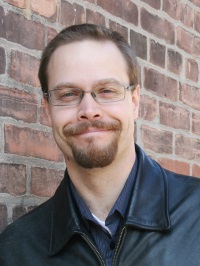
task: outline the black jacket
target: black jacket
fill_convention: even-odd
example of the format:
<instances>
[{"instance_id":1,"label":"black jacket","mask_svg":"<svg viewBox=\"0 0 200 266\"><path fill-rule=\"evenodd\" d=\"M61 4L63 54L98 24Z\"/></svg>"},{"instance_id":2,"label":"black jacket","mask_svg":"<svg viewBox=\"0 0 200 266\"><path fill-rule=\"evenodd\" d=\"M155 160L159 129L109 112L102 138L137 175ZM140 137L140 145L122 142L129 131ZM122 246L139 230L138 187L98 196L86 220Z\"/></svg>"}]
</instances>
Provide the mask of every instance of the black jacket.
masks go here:
<instances>
[{"instance_id":1,"label":"black jacket","mask_svg":"<svg viewBox=\"0 0 200 266\"><path fill-rule=\"evenodd\" d=\"M125 223L120 235L114 258L113 265L124 266L200 266L200 179L175 174L163 169L154 161L149 158L140 148L136 146L138 157L138 165L137 178L133 190L132 196L126 216ZM91 239L84 225L77 209L71 197L66 176L61 183L54 196L49 200L12 224L0 235L0 266L58 266L62 265L79 266L92 266L105 265L103 259Z\"/></svg>"}]
</instances>

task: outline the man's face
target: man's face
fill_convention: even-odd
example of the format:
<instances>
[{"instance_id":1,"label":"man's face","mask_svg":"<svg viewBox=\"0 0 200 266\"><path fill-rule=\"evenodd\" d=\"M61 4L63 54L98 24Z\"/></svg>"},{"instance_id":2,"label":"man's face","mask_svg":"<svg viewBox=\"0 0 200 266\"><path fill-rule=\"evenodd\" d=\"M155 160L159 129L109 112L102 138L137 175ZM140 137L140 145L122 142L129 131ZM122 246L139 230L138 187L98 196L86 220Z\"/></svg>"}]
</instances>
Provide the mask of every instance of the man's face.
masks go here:
<instances>
[{"instance_id":1,"label":"man's face","mask_svg":"<svg viewBox=\"0 0 200 266\"><path fill-rule=\"evenodd\" d=\"M134 129L134 120L138 115L139 91L139 85L134 92L127 91L124 100L115 102L100 104L93 99L90 93L85 94L80 104L73 106L54 106L47 102L47 109L51 119L54 137L57 144L64 154L67 166L69 164L75 164L84 168L90 168L105 167L110 164L115 160L121 159L128 155L127 153L133 152L134 143L133 139ZM48 89L51 90L65 84L65 86L79 88L84 91L91 90L101 85L116 84L122 84L129 87L129 80L127 66L124 57L115 45L109 41L99 42L91 40L83 40L85 41L76 42L59 47L53 54L48 65Z\"/></svg>"}]
</instances>

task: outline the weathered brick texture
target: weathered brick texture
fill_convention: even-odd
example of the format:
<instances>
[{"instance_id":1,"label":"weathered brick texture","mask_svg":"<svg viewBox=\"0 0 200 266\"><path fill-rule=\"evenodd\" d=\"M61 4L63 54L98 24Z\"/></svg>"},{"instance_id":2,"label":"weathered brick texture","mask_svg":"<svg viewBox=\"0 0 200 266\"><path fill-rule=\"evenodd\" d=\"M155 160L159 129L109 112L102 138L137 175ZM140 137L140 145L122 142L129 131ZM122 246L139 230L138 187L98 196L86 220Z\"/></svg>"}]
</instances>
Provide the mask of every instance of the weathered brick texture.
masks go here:
<instances>
[{"instance_id":1,"label":"weathered brick texture","mask_svg":"<svg viewBox=\"0 0 200 266\"><path fill-rule=\"evenodd\" d=\"M57 11L57 1L55 0L50 0L52 1L47 0L43 0L37 1L39 0L31 0L30 3L31 9L33 12L45 17L52 17ZM55 15L54 21L56 20L56 16Z\"/></svg>"},{"instance_id":2,"label":"weathered brick texture","mask_svg":"<svg viewBox=\"0 0 200 266\"><path fill-rule=\"evenodd\" d=\"M9 76L13 79L19 82L33 86L39 87L39 81L37 75L37 70L39 67L39 60L38 60L32 56L28 55L29 54L22 53L18 51L12 51L11 54L11 61L9 71Z\"/></svg>"},{"instance_id":3,"label":"weathered brick texture","mask_svg":"<svg viewBox=\"0 0 200 266\"><path fill-rule=\"evenodd\" d=\"M191 80L195 82L198 82L199 78L199 67L197 61L196 61L193 59L189 59L191 58L187 59L186 60L186 78Z\"/></svg>"},{"instance_id":4,"label":"weathered brick texture","mask_svg":"<svg viewBox=\"0 0 200 266\"><path fill-rule=\"evenodd\" d=\"M10 4L23 9L26 7L26 0L6 0L6 2L10 3Z\"/></svg>"},{"instance_id":5,"label":"weathered brick texture","mask_svg":"<svg viewBox=\"0 0 200 266\"><path fill-rule=\"evenodd\" d=\"M28 48L33 49L42 50L44 47L44 27L41 23L27 20L27 19L20 15L13 12L11 12L5 13L2 8L1 6L0 8L0 14L2 26L0 32L0 37L2 37L14 43L17 43Z\"/></svg>"},{"instance_id":6,"label":"weathered brick texture","mask_svg":"<svg viewBox=\"0 0 200 266\"><path fill-rule=\"evenodd\" d=\"M183 103L195 109L200 111L200 89L197 87L190 86L186 84L183 84L181 93L181 97L180 98Z\"/></svg>"},{"instance_id":7,"label":"weathered brick texture","mask_svg":"<svg viewBox=\"0 0 200 266\"><path fill-rule=\"evenodd\" d=\"M5 125L5 152L8 153L13 154L17 154L23 156L28 156L46 159L46 160L57 161L61 161L64 159L63 158L60 151L57 147L53 139L52 134L29 128L20 128L13 125Z\"/></svg>"},{"instance_id":8,"label":"weathered brick texture","mask_svg":"<svg viewBox=\"0 0 200 266\"><path fill-rule=\"evenodd\" d=\"M148 32L152 33L154 35L159 38L164 39L167 43L174 44L175 40L175 29L173 24L166 20L156 15L154 15L148 12L146 9L142 8L141 13L141 22L142 28Z\"/></svg>"},{"instance_id":9,"label":"weathered brick texture","mask_svg":"<svg viewBox=\"0 0 200 266\"><path fill-rule=\"evenodd\" d=\"M37 98L35 94L26 92L11 88L5 87L5 88L0 86L0 116L5 117L11 117L17 120L21 120L29 122L37 122L37 106L38 102Z\"/></svg>"},{"instance_id":10,"label":"weathered brick texture","mask_svg":"<svg viewBox=\"0 0 200 266\"><path fill-rule=\"evenodd\" d=\"M151 40L150 45L150 62L163 68L165 67L165 59L166 47L164 45L158 44L160 43L153 41L155 40Z\"/></svg>"},{"instance_id":11,"label":"weathered brick texture","mask_svg":"<svg viewBox=\"0 0 200 266\"><path fill-rule=\"evenodd\" d=\"M31 177L32 175L31 184L31 194L37 195L38 196L42 196L49 197L53 195L55 190L58 186L63 177L63 171L56 171L51 169L39 168L32 168L31 171ZM47 185L48 183L48 187Z\"/></svg>"},{"instance_id":12,"label":"weathered brick texture","mask_svg":"<svg viewBox=\"0 0 200 266\"><path fill-rule=\"evenodd\" d=\"M142 136L142 140L146 149L148 149L152 150L157 153L172 154L173 147L172 146L173 135L172 134L170 131L166 131L149 127L150 126L142 126L141 131Z\"/></svg>"},{"instance_id":13,"label":"weathered brick texture","mask_svg":"<svg viewBox=\"0 0 200 266\"><path fill-rule=\"evenodd\" d=\"M170 104L162 102L161 101L159 106L160 116L160 123L169 127L171 127L184 130L189 131L190 127L190 114L188 110L178 107L175 105Z\"/></svg>"},{"instance_id":14,"label":"weathered brick texture","mask_svg":"<svg viewBox=\"0 0 200 266\"><path fill-rule=\"evenodd\" d=\"M121 33L135 51L141 66L141 99L139 113L139 118L135 123L135 141L145 149L148 154L166 168L178 173L200 177L200 14L200 0L72 0L0 0L0 145L0 231L10 222L18 218L45 200L53 194L63 176L65 166L62 154L54 142L50 127L51 123L46 113L41 90L37 75L41 53L46 45L63 27L78 23L95 23L106 26Z\"/></svg>"},{"instance_id":15,"label":"weathered brick texture","mask_svg":"<svg viewBox=\"0 0 200 266\"><path fill-rule=\"evenodd\" d=\"M21 195L25 194L26 190L26 170L24 165L17 165L1 163L0 166L0 192L3 193L7 193L13 195Z\"/></svg>"},{"instance_id":16,"label":"weathered brick texture","mask_svg":"<svg viewBox=\"0 0 200 266\"><path fill-rule=\"evenodd\" d=\"M182 67L182 61L183 63L182 57L180 53L176 52L173 50L169 49L168 52L168 67L169 71L170 71L178 75L181 73Z\"/></svg>"},{"instance_id":17,"label":"weathered brick texture","mask_svg":"<svg viewBox=\"0 0 200 266\"><path fill-rule=\"evenodd\" d=\"M149 69L145 68L144 71L144 86L146 89L151 91L155 93L159 96L161 97L165 97L173 101L177 101L178 97L178 89L179 89L177 80L171 78L152 69Z\"/></svg>"},{"instance_id":18,"label":"weathered brick texture","mask_svg":"<svg viewBox=\"0 0 200 266\"><path fill-rule=\"evenodd\" d=\"M176 135L175 144L175 154L179 156L186 159L198 161L200 162L200 143L199 139L192 139L187 136L178 134Z\"/></svg>"}]
</instances>

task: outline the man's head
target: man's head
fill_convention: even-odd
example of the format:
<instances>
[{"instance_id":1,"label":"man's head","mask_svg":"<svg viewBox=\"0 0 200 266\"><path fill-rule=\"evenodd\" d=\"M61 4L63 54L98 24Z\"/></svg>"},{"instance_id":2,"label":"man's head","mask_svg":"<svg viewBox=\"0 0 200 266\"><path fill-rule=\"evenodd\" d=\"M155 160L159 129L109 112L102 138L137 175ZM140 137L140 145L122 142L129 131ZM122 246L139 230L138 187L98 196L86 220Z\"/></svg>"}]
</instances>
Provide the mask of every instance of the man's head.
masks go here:
<instances>
[{"instance_id":1,"label":"man's head","mask_svg":"<svg viewBox=\"0 0 200 266\"><path fill-rule=\"evenodd\" d=\"M39 71L39 78L43 92L46 93L48 90L48 70L47 72L49 62L52 55L57 48L63 45L68 44L79 41L87 40L95 40L100 42L105 41L110 41L114 43L118 48L124 57L127 64L127 69L130 81L130 84L136 85L140 83L140 73L139 68L136 57L134 51L130 47L126 40L117 32L98 25L90 24L82 24L78 25L74 25L64 29L48 44L43 53L41 60Z\"/></svg>"},{"instance_id":2,"label":"man's head","mask_svg":"<svg viewBox=\"0 0 200 266\"><path fill-rule=\"evenodd\" d=\"M92 25L71 26L67 31L71 32L68 37L71 41L66 42L66 35L65 41L61 38L62 42L56 40L60 34L51 42L57 42L57 46L50 44L51 49L47 48L44 53L42 60L40 71L44 74L44 81L41 74L41 81L46 98L46 105L52 124L53 131L56 142L64 154L67 165L71 164L85 168L94 168L105 167L111 164L116 159L132 156L134 147L133 135L134 131L134 120L138 117L139 88L137 76L137 65L133 54L128 46L121 36L106 29ZM128 48L130 64L119 48L116 42L105 36L113 35L115 39L121 41L120 46ZM85 27L89 29L92 28L92 33L96 33L95 38L90 38L83 35L84 30L81 30L82 39L79 34L80 29ZM132 66L132 73L129 69L129 65Z\"/></svg>"}]
</instances>

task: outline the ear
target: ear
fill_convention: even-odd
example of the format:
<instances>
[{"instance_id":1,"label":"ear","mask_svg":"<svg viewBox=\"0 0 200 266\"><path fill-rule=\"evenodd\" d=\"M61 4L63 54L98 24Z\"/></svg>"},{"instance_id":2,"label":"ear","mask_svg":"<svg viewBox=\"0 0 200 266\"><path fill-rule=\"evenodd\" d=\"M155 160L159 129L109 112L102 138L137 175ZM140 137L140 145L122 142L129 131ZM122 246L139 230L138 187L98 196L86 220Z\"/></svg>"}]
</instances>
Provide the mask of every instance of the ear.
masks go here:
<instances>
[{"instance_id":1,"label":"ear","mask_svg":"<svg viewBox=\"0 0 200 266\"><path fill-rule=\"evenodd\" d=\"M45 115L44 113L47 122L49 126L52 126L51 111L50 103L49 103L48 99L44 97L43 99L44 111Z\"/></svg>"},{"instance_id":2,"label":"ear","mask_svg":"<svg viewBox=\"0 0 200 266\"><path fill-rule=\"evenodd\" d=\"M134 119L137 119L138 118L139 110L140 94L140 85L138 84L135 88L132 94L133 109L134 115Z\"/></svg>"}]
</instances>

